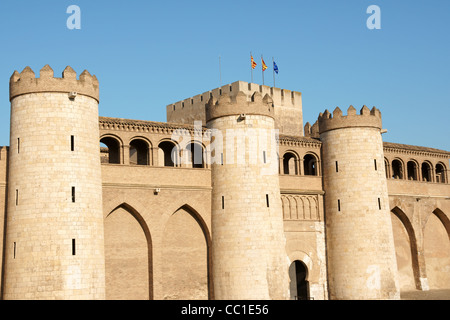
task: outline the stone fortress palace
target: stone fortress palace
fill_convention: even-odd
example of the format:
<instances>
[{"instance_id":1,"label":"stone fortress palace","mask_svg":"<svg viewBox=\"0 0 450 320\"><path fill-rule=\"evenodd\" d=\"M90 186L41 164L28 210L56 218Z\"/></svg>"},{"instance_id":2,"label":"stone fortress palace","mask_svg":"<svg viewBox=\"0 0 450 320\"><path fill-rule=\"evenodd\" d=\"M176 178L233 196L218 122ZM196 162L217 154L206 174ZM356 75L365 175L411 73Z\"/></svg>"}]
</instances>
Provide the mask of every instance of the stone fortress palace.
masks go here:
<instances>
[{"instance_id":1,"label":"stone fortress palace","mask_svg":"<svg viewBox=\"0 0 450 320\"><path fill-rule=\"evenodd\" d=\"M98 117L99 81L87 71L78 75L68 66L59 78L47 64L38 74L28 67L12 74L10 81L11 122L9 146L0 147L0 196L2 264L1 299L299 299L398 299L407 291L450 288L450 216L449 151L382 141L382 113L377 109L347 107L321 113L312 125L302 122L302 93L238 81L167 106L167 122L158 122Z\"/></svg>"}]
</instances>

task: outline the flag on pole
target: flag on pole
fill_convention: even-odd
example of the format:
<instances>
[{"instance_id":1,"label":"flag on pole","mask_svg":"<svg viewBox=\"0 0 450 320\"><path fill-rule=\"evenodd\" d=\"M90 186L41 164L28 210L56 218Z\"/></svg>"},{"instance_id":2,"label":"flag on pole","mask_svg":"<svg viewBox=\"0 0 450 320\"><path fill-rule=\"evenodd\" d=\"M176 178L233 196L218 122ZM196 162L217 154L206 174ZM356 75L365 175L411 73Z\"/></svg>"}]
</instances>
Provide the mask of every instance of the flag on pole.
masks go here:
<instances>
[{"instance_id":1,"label":"flag on pole","mask_svg":"<svg viewBox=\"0 0 450 320\"><path fill-rule=\"evenodd\" d=\"M262 57L261 56L262 64L262 69L264 72L267 68L267 66L264 61Z\"/></svg>"},{"instance_id":2,"label":"flag on pole","mask_svg":"<svg viewBox=\"0 0 450 320\"><path fill-rule=\"evenodd\" d=\"M256 69L255 68L257 65L253 58L252 54L251 56L251 65L252 69Z\"/></svg>"},{"instance_id":3,"label":"flag on pole","mask_svg":"<svg viewBox=\"0 0 450 320\"><path fill-rule=\"evenodd\" d=\"M279 71L276 63L274 61L273 63L273 68L274 72L278 74L278 70Z\"/></svg>"}]
</instances>

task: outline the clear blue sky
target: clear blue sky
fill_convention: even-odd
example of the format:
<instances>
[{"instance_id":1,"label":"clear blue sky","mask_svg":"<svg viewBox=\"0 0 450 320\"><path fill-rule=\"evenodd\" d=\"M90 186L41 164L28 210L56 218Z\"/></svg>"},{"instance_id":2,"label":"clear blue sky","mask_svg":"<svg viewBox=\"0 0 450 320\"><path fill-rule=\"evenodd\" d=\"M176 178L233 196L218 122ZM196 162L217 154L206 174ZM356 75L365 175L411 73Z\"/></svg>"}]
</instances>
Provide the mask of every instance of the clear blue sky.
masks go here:
<instances>
[{"instance_id":1,"label":"clear blue sky","mask_svg":"<svg viewBox=\"0 0 450 320\"><path fill-rule=\"evenodd\" d=\"M244 1L196 1L112 1L42 0L38 1L0 0L0 145L9 145L9 79L14 70L22 71L28 65L36 72L49 63L59 77L68 64L79 74L85 69L98 77L101 87L100 115L104 116L157 121L166 121L165 105L220 86L218 57L221 56L222 84L241 80L250 82L250 50L259 64L254 74L254 82L262 84L259 57L263 54L269 67L273 56L278 65L277 87L303 92L304 121L315 122L319 113L338 106L345 111L352 104L358 109L364 105L377 107L382 111L384 127L389 131L383 136L385 141L439 148L450 151L450 0L424 0L386 0ZM381 8L381 30L370 30L366 27L367 7L373 4ZM66 8L77 4L81 10L81 30L68 30ZM273 86L271 69L265 72L265 84Z\"/></svg>"}]
</instances>

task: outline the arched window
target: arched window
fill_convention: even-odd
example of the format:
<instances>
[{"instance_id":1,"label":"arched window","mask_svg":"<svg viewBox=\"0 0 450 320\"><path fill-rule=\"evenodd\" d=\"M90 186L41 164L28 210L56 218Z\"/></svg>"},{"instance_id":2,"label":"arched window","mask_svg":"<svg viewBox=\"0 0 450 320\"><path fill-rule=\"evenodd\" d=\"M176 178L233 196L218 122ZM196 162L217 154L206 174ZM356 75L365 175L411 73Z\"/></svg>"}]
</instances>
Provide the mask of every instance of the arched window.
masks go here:
<instances>
[{"instance_id":1,"label":"arched window","mask_svg":"<svg viewBox=\"0 0 450 320\"><path fill-rule=\"evenodd\" d=\"M170 141L163 141L159 143L158 148L159 146L158 155L158 162L160 166L173 167L177 166L178 160L177 149L175 143L174 143Z\"/></svg>"},{"instance_id":2,"label":"arched window","mask_svg":"<svg viewBox=\"0 0 450 320\"><path fill-rule=\"evenodd\" d=\"M298 164L298 159L295 154L294 154L290 152L286 152L283 157L283 173L289 175L289 174L293 175L297 175L298 173L297 162Z\"/></svg>"},{"instance_id":3,"label":"arched window","mask_svg":"<svg viewBox=\"0 0 450 320\"><path fill-rule=\"evenodd\" d=\"M432 166L427 162L423 162L421 166L422 179L423 181L432 182Z\"/></svg>"},{"instance_id":4,"label":"arched window","mask_svg":"<svg viewBox=\"0 0 450 320\"><path fill-rule=\"evenodd\" d=\"M130 164L141 165L149 165L149 145L145 140L139 139L135 139L130 142L130 150L129 154L130 160Z\"/></svg>"},{"instance_id":5,"label":"arched window","mask_svg":"<svg viewBox=\"0 0 450 320\"><path fill-rule=\"evenodd\" d=\"M317 160L315 156L311 154L306 154L303 161L304 170L304 174L307 175L317 176L318 175Z\"/></svg>"},{"instance_id":6,"label":"arched window","mask_svg":"<svg viewBox=\"0 0 450 320\"><path fill-rule=\"evenodd\" d=\"M404 178L403 174L404 170L403 169L403 165L401 161L399 160L393 160L392 163L392 178L397 179L402 179Z\"/></svg>"},{"instance_id":7,"label":"arched window","mask_svg":"<svg viewBox=\"0 0 450 320\"><path fill-rule=\"evenodd\" d=\"M389 179L390 177L390 173L389 162L385 157L384 162L385 166L385 170L386 178Z\"/></svg>"},{"instance_id":8,"label":"arched window","mask_svg":"<svg viewBox=\"0 0 450 320\"><path fill-rule=\"evenodd\" d=\"M438 163L436 166L436 182L441 183L446 183L446 171L445 167L442 163Z\"/></svg>"},{"instance_id":9,"label":"arched window","mask_svg":"<svg viewBox=\"0 0 450 320\"><path fill-rule=\"evenodd\" d=\"M418 180L418 169L417 165L415 161L408 161L407 164L407 172L408 180Z\"/></svg>"},{"instance_id":10,"label":"arched window","mask_svg":"<svg viewBox=\"0 0 450 320\"><path fill-rule=\"evenodd\" d=\"M120 164L120 142L116 139L112 137L105 137L100 140L101 153L102 157L101 159L102 163Z\"/></svg>"},{"instance_id":11,"label":"arched window","mask_svg":"<svg viewBox=\"0 0 450 320\"><path fill-rule=\"evenodd\" d=\"M200 143L192 142L186 146L186 148L185 152L187 152L186 158L185 158L189 163L187 163L193 167L191 168L204 168L205 166L203 152L203 148L201 144Z\"/></svg>"}]
</instances>

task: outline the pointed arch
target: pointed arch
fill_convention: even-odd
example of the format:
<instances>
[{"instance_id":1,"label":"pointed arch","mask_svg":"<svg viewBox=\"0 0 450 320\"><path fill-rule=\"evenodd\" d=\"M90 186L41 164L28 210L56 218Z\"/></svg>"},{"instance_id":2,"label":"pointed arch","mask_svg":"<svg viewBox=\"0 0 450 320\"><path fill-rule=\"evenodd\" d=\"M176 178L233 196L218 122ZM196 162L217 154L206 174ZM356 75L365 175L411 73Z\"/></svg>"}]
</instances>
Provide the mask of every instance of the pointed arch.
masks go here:
<instances>
[{"instance_id":1,"label":"pointed arch","mask_svg":"<svg viewBox=\"0 0 450 320\"><path fill-rule=\"evenodd\" d=\"M433 210L433 214L435 214L439 220L440 220L444 227L450 240L450 220L448 216L441 210L439 208L435 208L437 209Z\"/></svg>"},{"instance_id":2,"label":"pointed arch","mask_svg":"<svg viewBox=\"0 0 450 320\"><path fill-rule=\"evenodd\" d=\"M450 222L447 216L440 209L436 209L431 213L429 214L423 228L423 247L425 264L426 264L428 282L430 289L440 289L449 288L450 282L450 275L448 271L450 267L450 237L449 233L450 229Z\"/></svg>"},{"instance_id":3,"label":"pointed arch","mask_svg":"<svg viewBox=\"0 0 450 320\"><path fill-rule=\"evenodd\" d=\"M127 213L135 220L142 231L145 239L147 260L148 292L148 297L150 300L153 299L153 273L152 250L152 241L149 228L144 219L138 211L133 207L127 203L122 203L109 212L105 218L105 255L108 260L107 252L108 246L108 241L107 237L108 231L108 219L114 216L114 213L122 209ZM123 230L123 220L121 220L111 226L112 228L111 233L115 234L117 230ZM127 251L126 244L126 239L118 239L120 240L110 244L114 246L118 242L125 245L124 247L114 247L114 251L121 250ZM110 272L118 272L114 267ZM117 259L117 257L110 257L113 259ZM112 291L115 289L111 287ZM134 259L136 257L131 257Z\"/></svg>"},{"instance_id":4,"label":"pointed arch","mask_svg":"<svg viewBox=\"0 0 450 320\"><path fill-rule=\"evenodd\" d=\"M184 210L188 212L197 222L202 230L205 237L205 240L209 248L210 246L211 248L211 236L208 227L206 223L199 213L194 208L187 204L184 204L174 211L174 213L180 210Z\"/></svg>"},{"instance_id":5,"label":"pointed arch","mask_svg":"<svg viewBox=\"0 0 450 320\"><path fill-rule=\"evenodd\" d=\"M417 244L417 240L413 226L409 219L402 209L396 206L391 211L400 221L404 227L407 233L409 241L411 256L412 268L414 280L414 284L418 290L421 286L420 278L419 263L418 251Z\"/></svg>"},{"instance_id":6,"label":"pointed arch","mask_svg":"<svg viewBox=\"0 0 450 320\"><path fill-rule=\"evenodd\" d=\"M212 244L211 235L208 226L203 218L198 211L188 204L183 204L171 213L167 220L164 228L164 232L167 242L168 247L164 247L166 251L168 260L172 261L179 245L181 244L185 245L187 243L185 238L174 239L173 236L176 232L177 235L183 234L183 229L186 230L186 225L180 225L180 221L188 222L188 220L170 220L179 212L184 212L184 214L188 214L195 222L200 229L204 240L205 246L206 256L204 261L206 262L206 286L208 299L214 299L214 295L212 279ZM174 298L179 298L176 293L178 291L170 291L165 294L175 294ZM180 216L176 219L179 219L184 216ZM177 269L170 269L173 271ZM178 271L174 271L179 273L179 268ZM199 239L197 235L197 241ZM192 234L190 230L190 234Z\"/></svg>"}]
</instances>

